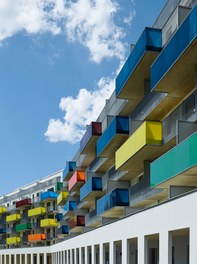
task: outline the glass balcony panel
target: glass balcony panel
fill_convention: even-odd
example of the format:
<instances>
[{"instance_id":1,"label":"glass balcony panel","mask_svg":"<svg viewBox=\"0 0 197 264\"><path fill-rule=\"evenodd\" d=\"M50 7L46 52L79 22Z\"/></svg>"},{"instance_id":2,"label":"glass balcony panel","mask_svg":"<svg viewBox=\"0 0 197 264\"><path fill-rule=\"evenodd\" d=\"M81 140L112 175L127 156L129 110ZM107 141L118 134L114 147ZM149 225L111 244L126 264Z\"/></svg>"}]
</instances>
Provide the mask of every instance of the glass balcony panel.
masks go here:
<instances>
[{"instance_id":1,"label":"glass balcony panel","mask_svg":"<svg viewBox=\"0 0 197 264\"><path fill-rule=\"evenodd\" d=\"M117 140L116 136L118 136L118 134L128 135L129 133L129 119L126 117L124 117L116 116L112 121L108 127L102 135L98 140L96 146L96 155L99 156L103 156L102 153L107 147L110 143L111 144L112 139ZM124 136L125 140L127 139ZM112 153L111 150L110 153ZM116 143L117 145L117 142Z\"/></svg>"},{"instance_id":2,"label":"glass balcony panel","mask_svg":"<svg viewBox=\"0 0 197 264\"><path fill-rule=\"evenodd\" d=\"M15 231L17 232L21 232L32 229L32 224L30 223L24 223L26 224L22 224L16 225Z\"/></svg>"},{"instance_id":3,"label":"glass balcony panel","mask_svg":"<svg viewBox=\"0 0 197 264\"><path fill-rule=\"evenodd\" d=\"M33 235L28 235L28 241L31 242L36 242L46 240L46 234L31 234Z\"/></svg>"},{"instance_id":4,"label":"glass balcony panel","mask_svg":"<svg viewBox=\"0 0 197 264\"><path fill-rule=\"evenodd\" d=\"M78 189L79 191L80 186L84 184L85 180L85 172L83 171L76 171L70 179L69 181L68 188L69 191L74 190L74 187L79 187Z\"/></svg>"},{"instance_id":5,"label":"glass balcony panel","mask_svg":"<svg viewBox=\"0 0 197 264\"><path fill-rule=\"evenodd\" d=\"M125 63L118 76L116 79L116 95L118 96L123 89L125 85L129 78L132 74L142 58L146 52L147 51L161 51L162 47L162 37L161 30L156 29L152 28L145 28L145 29L139 39L130 55ZM132 92L131 95L132 97ZM135 94L134 97L135 99Z\"/></svg>"},{"instance_id":6,"label":"glass balcony panel","mask_svg":"<svg viewBox=\"0 0 197 264\"><path fill-rule=\"evenodd\" d=\"M76 162L70 161L68 162L66 162L66 166L63 172L63 180L65 181L69 180L75 170L76 166Z\"/></svg>"},{"instance_id":7,"label":"glass balcony panel","mask_svg":"<svg viewBox=\"0 0 197 264\"><path fill-rule=\"evenodd\" d=\"M97 214L98 216L102 215L107 211L114 208L114 207L121 206L129 206L129 193L128 189L116 189L108 193L97 201Z\"/></svg>"},{"instance_id":8,"label":"glass balcony panel","mask_svg":"<svg viewBox=\"0 0 197 264\"><path fill-rule=\"evenodd\" d=\"M51 200L57 199L58 195L58 194L52 191L47 191L40 194L40 200L41 202Z\"/></svg>"},{"instance_id":9,"label":"glass balcony panel","mask_svg":"<svg viewBox=\"0 0 197 264\"><path fill-rule=\"evenodd\" d=\"M11 214L13 215L6 216L6 222L10 222L19 221L20 219L20 214Z\"/></svg>"},{"instance_id":10,"label":"glass balcony panel","mask_svg":"<svg viewBox=\"0 0 197 264\"><path fill-rule=\"evenodd\" d=\"M32 205L32 202L30 198L27 198L16 202L16 208L22 207L30 205Z\"/></svg>"},{"instance_id":11,"label":"glass balcony panel","mask_svg":"<svg viewBox=\"0 0 197 264\"><path fill-rule=\"evenodd\" d=\"M156 187L158 186L167 188L170 184L174 185L193 186L197 186L196 182L197 176L197 153L196 149L197 143L197 132L192 135L177 145L155 161L151 163L150 171L151 179L151 186Z\"/></svg>"},{"instance_id":12,"label":"glass balcony panel","mask_svg":"<svg viewBox=\"0 0 197 264\"><path fill-rule=\"evenodd\" d=\"M102 191L102 178L100 177L94 177L90 178L81 188L80 191L80 201L81 201L90 194L95 191Z\"/></svg>"},{"instance_id":13,"label":"glass balcony panel","mask_svg":"<svg viewBox=\"0 0 197 264\"><path fill-rule=\"evenodd\" d=\"M43 227L58 227L59 225L59 223L54 219L44 219L40 221L40 226Z\"/></svg>"},{"instance_id":14,"label":"glass balcony panel","mask_svg":"<svg viewBox=\"0 0 197 264\"><path fill-rule=\"evenodd\" d=\"M44 207L39 207L37 208L36 208L28 210L28 217L31 217L44 214L46 213L46 208Z\"/></svg>"}]
</instances>

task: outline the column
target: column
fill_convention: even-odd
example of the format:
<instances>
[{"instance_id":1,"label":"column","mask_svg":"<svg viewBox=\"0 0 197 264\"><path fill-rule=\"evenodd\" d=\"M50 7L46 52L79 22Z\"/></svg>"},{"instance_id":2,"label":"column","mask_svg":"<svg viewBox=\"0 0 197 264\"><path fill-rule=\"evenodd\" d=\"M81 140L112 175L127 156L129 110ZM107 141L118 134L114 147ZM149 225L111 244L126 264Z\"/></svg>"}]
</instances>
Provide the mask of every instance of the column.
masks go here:
<instances>
[{"instance_id":1,"label":"column","mask_svg":"<svg viewBox=\"0 0 197 264\"><path fill-rule=\"evenodd\" d=\"M31 253L31 264L35 264L33 262L33 253ZM53 263L52 262L52 264L53 264Z\"/></svg>"},{"instance_id":2,"label":"column","mask_svg":"<svg viewBox=\"0 0 197 264\"><path fill-rule=\"evenodd\" d=\"M88 249L86 245L85 247L85 264L89 263L88 262Z\"/></svg>"},{"instance_id":3,"label":"column","mask_svg":"<svg viewBox=\"0 0 197 264\"><path fill-rule=\"evenodd\" d=\"M24 257L24 263L27 264L27 254L25 254ZM11 263L10 262L10 264L11 264Z\"/></svg>"},{"instance_id":4,"label":"column","mask_svg":"<svg viewBox=\"0 0 197 264\"><path fill-rule=\"evenodd\" d=\"M190 264L196 264L197 262L197 227L196 225L192 225L194 226L190 227L189 236L189 251L190 253L189 258Z\"/></svg>"},{"instance_id":5,"label":"column","mask_svg":"<svg viewBox=\"0 0 197 264\"><path fill-rule=\"evenodd\" d=\"M172 262L172 238L170 233L167 232L169 231L164 231L159 234L159 264L171 264Z\"/></svg>"},{"instance_id":6,"label":"column","mask_svg":"<svg viewBox=\"0 0 197 264\"><path fill-rule=\"evenodd\" d=\"M127 264L128 262L128 246L127 239L123 239L122 242L122 263Z\"/></svg>"},{"instance_id":7,"label":"column","mask_svg":"<svg viewBox=\"0 0 197 264\"><path fill-rule=\"evenodd\" d=\"M17 264L17 256L18 255L14 254L14 264ZM32 262L31 264L33 264ZM1 261L0 263L1 264Z\"/></svg>"},{"instance_id":8,"label":"column","mask_svg":"<svg viewBox=\"0 0 197 264\"><path fill-rule=\"evenodd\" d=\"M9 254L9 264L11 264L11 254ZM25 264L26 264L26 263L25 262Z\"/></svg>"},{"instance_id":9,"label":"column","mask_svg":"<svg viewBox=\"0 0 197 264\"><path fill-rule=\"evenodd\" d=\"M45 253L43 253L43 264L47 264L47 254Z\"/></svg>"},{"instance_id":10,"label":"column","mask_svg":"<svg viewBox=\"0 0 197 264\"><path fill-rule=\"evenodd\" d=\"M0 264L2 264L2 255L0 255Z\"/></svg>"},{"instance_id":11,"label":"column","mask_svg":"<svg viewBox=\"0 0 197 264\"><path fill-rule=\"evenodd\" d=\"M91 261L92 263L90 264L95 264L96 262L96 256L95 247L93 244L91 247L91 253L92 255L91 256L92 260Z\"/></svg>"},{"instance_id":12,"label":"column","mask_svg":"<svg viewBox=\"0 0 197 264\"><path fill-rule=\"evenodd\" d=\"M110 241L109 250L109 262L110 264L114 264L115 262L115 257L114 250L115 248L113 240L111 243Z\"/></svg>"},{"instance_id":13,"label":"column","mask_svg":"<svg viewBox=\"0 0 197 264\"><path fill-rule=\"evenodd\" d=\"M100 263L98 264L104 264L104 255L103 244L99 244L99 261Z\"/></svg>"},{"instance_id":14,"label":"column","mask_svg":"<svg viewBox=\"0 0 197 264\"><path fill-rule=\"evenodd\" d=\"M148 259L148 247L147 249L148 245L147 240L143 235L139 237L138 238L138 263L143 264L148 264L147 257Z\"/></svg>"},{"instance_id":15,"label":"column","mask_svg":"<svg viewBox=\"0 0 197 264\"><path fill-rule=\"evenodd\" d=\"M80 246L79 251L79 264L82 264L82 250Z\"/></svg>"},{"instance_id":16,"label":"column","mask_svg":"<svg viewBox=\"0 0 197 264\"><path fill-rule=\"evenodd\" d=\"M62 255L62 264L66 264L65 261L65 250L63 250Z\"/></svg>"},{"instance_id":17,"label":"column","mask_svg":"<svg viewBox=\"0 0 197 264\"><path fill-rule=\"evenodd\" d=\"M37 264L40 264L40 255L41 254L37 253Z\"/></svg>"}]
</instances>

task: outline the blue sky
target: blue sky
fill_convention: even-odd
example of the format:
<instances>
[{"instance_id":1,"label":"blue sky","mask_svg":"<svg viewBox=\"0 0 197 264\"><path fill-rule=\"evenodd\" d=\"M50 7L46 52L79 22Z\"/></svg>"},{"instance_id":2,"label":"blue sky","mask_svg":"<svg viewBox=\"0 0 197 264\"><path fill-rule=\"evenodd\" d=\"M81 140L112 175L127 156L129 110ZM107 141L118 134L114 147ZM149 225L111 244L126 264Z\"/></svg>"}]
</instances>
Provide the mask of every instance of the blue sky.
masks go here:
<instances>
[{"instance_id":1,"label":"blue sky","mask_svg":"<svg viewBox=\"0 0 197 264\"><path fill-rule=\"evenodd\" d=\"M1 123L0 136L0 196L14 189L64 168L66 161L71 160L78 149L80 139L86 124L95 120L103 106L104 98L108 98L114 88L114 79L120 66L129 54L129 44L137 41L145 26L151 26L160 12L166 1L158 0L78 0L73 1L63 0L23 0L19 1L1 0L0 5L0 116Z\"/></svg>"}]
</instances>

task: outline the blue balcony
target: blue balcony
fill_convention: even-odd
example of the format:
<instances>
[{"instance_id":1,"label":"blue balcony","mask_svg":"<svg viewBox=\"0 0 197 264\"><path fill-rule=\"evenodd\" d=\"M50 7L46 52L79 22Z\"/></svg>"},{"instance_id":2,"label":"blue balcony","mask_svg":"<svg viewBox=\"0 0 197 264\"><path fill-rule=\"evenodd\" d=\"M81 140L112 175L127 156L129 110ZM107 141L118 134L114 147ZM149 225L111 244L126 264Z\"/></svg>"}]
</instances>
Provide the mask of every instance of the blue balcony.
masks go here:
<instances>
[{"instance_id":1,"label":"blue balcony","mask_svg":"<svg viewBox=\"0 0 197 264\"><path fill-rule=\"evenodd\" d=\"M96 147L96 153L97 157L111 158L115 157L114 156L115 151L119 148L128 137L129 133L129 121L128 117L126 117L116 116L112 121L101 137L99 139L97 142Z\"/></svg>"},{"instance_id":2,"label":"blue balcony","mask_svg":"<svg viewBox=\"0 0 197 264\"><path fill-rule=\"evenodd\" d=\"M92 139L98 139L98 137L102 135L102 123L94 122L91 123L91 124L86 127L86 131L80 142L80 152L84 154L86 154L88 151L88 146L90 145L91 148L95 146L92 146L93 143L95 143L95 140Z\"/></svg>"},{"instance_id":3,"label":"blue balcony","mask_svg":"<svg viewBox=\"0 0 197 264\"><path fill-rule=\"evenodd\" d=\"M173 36L160 54L151 67L151 90L165 92L167 92L170 97L174 98L174 103L171 102L172 108L184 98L188 94L192 91L195 85L196 68L197 58L196 56L197 52L197 45L196 41L197 29L197 7L196 5Z\"/></svg>"},{"instance_id":4,"label":"blue balcony","mask_svg":"<svg viewBox=\"0 0 197 264\"><path fill-rule=\"evenodd\" d=\"M129 206L129 193L128 189L115 189L107 194L97 201L97 214L98 216L113 217L122 217L124 212L124 208L125 206Z\"/></svg>"},{"instance_id":5,"label":"blue balcony","mask_svg":"<svg viewBox=\"0 0 197 264\"><path fill-rule=\"evenodd\" d=\"M64 207L63 206L63 211L64 209L65 213L71 211L73 211L76 207L77 206L77 202L75 201L67 201Z\"/></svg>"},{"instance_id":6,"label":"blue balcony","mask_svg":"<svg viewBox=\"0 0 197 264\"><path fill-rule=\"evenodd\" d=\"M6 234L6 228L0 228L0 234Z\"/></svg>"},{"instance_id":7,"label":"blue balcony","mask_svg":"<svg viewBox=\"0 0 197 264\"><path fill-rule=\"evenodd\" d=\"M72 176L74 171L75 171L76 166L76 162L71 161L67 161L69 162L66 162L66 166L63 172L63 181L65 181L69 180L71 176Z\"/></svg>"},{"instance_id":8,"label":"blue balcony","mask_svg":"<svg viewBox=\"0 0 197 264\"><path fill-rule=\"evenodd\" d=\"M80 192L80 201L85 200L83 199L87 198L91 199L91 202L95 197L92 196L96 196L100 193L98 192L102 192L102 178L100 177L92 177L81 187Z\"/></svg>"},{"instance_id":9,"label":"blue balcony","mask_svg":"<svg viewBox=\"0 0 197 264\"><path fill-rule=\"evenodd\" d=\"M63 214L61 213L57 213L55 217L57 221L61 221L63 218Z\"/></svg>"},{"instance_id":10,"label":"blue balcony","mask_svg":"<svg viewBox=\"0 0 197 264\"><path fill-rule=\"evenodd\" d=\"M58 195L58 194L52 191L47 191L40 194L40 201L43 202L57 199Z\"/></svg>"},{"instance_id":11,"label":"blue balcony","mask_svg":"<svg viewBox=\"0 0 197 264\"><path fill-rule=\"evenodd\" d=\"M57 229L57 235L65 235L69 234L69 227L68 226L64 226L64 225L60 227Z\"/></svg>"},{"instance_id":12,"label":"blue balcony","mask_svg":"<svg viewBox=\"0 0 197 264\"><path fill-rule=\"evenodd\" d=\"M124 65L116 79L116 94L118 98L129 99L134 99L143 97L144 93L144 80L149 79L149 68L152 63L155 59L159 52L162 48L162 35L161 30L156 29L152 28L145 28L145 29L136 44L133 50ZM137 69L140 67L140 70Z\"/></svg>"}]
</instances>

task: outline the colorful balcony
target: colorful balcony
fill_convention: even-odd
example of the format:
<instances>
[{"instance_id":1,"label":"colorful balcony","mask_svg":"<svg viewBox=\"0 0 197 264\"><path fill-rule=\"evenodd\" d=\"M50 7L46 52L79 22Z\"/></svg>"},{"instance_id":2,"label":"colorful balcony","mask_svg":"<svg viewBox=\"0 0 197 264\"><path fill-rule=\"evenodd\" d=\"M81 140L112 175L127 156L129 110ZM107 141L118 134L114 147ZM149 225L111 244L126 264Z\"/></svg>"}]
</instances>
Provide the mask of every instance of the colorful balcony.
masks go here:
<instances>
[{"instance_id":1,"label":"colorful balcony","mask_svg":"<svg viewBox=\"0 0 197 264\"><path fill-rule=\"evenodd\" d=\"M20 214L11 214L13 215L6 216L6 222L12 222L19 221L21 219Z\"/></svg>"},{"instance_id":2,"label":"colorful balcony","mask_svg":"<svg viewBox=\"0 0 197 264\"><path fill-rule=\"evenodd\" d=\"M27 198L16 202L16 208L29 206L32 205L32 202L30 198Z\"/></svg>"},{"instance_id":3,"label":"colorful balcony","mask_svg":"<svg viewBox=\"0 0 197 264\"><path fill-rule=\"evenodd\" d=\"M116 189L108 193L97 201L97 214L98 216L113 217L117 218L118 217L122 217L124 213L124 208L125 206L129 206L129 193L128 189Z\"/></svg>"},{"instance_id":4,"label":"colorful balcony","mask_svg":"<svg viewBox=\"0 0 197 264\"><path fill-rule=\"evenodd\" d=\"M156 187L162 188L166 188L171 185L186 186L197 186L197 148L196 150L197 142L197 132L196 132L185 140L180 143L166 153L155 161L151 163L150 171L151 175L151 186Z\"/></svg>"},{"instance_id":5,"label":"colorful balcony","mask_svg":"<svg viewBox=\"0 0 197 264\"><path fill-rule=\"evenodd\" d=\"M6 212L6 207L0 207L0 214L5 214Z\"/></svg>"},{"instance_id":6,"label":"colorful balcony","mask_svg":"<svg viewBox=\"0 0 197 264\"><path fill-rule=\"evenodd\" d=\"M73 215L73 211L76 209L77 203L76 201L67 201L64 207L63 208L64 212L64 216L68 216L66 217L71 216Z\"/></svg>"},{"instance_id":7,"label":"colorful balcony","mask_svg":"<svg viewBox=\"0 0 197 264\"><path fill-rule=\"evenodd\" d=\"M37 208L36 208L28 210L28 217L32 217L45 214L46 212L46 208L44 207L39 207Z\"/></svg>"},{"instance_id":8,"label":"colorful balcony","mask_svg":"<svg viewBox=\"0 0 197 264\"><path fill-rule=\"evenodd\" d=\"M144 160L153 160L163 153L165 150L165 145L161 148L162 140L162 124L159 122L153 122L145 121L129 138L115 153L115 166L116 170L119 169L125 171L131 171L124 177L129 177L136 176L136 172L138 173L143 171L144 167ZM129 179L131 178L124 178L124 180ZM134 175L131 174L133 170Z\"/></svg>"},{"instance_id":9,"label":"colorful balcony","mask_svg":"<svg viewBox=\"0 0 197 264\"><path fill-rule=\"evenodd\" d=\"M74 171L75 171L76 166L76 162L70 161L68 162L66 162L66 166L63 172L63 181L68 181L71 177L72 176Z\"/></svg>"},{"instance_id":10,"label":"colorful balcony","mask_svg":"<svg viewBox=\"0 0 197 264\"><path fill-rule=\"evenodd\" d=\"M61 190L63 186L63 182L57 182L55 188L56 192L58 192L58 194Z\"/></svg>"},{"instance_id":11,"label":"colorful balcony","mask_svg":"<svg viewBox=\"0 0 197 264\"><path fill-rule=\"evenodd\" d=\"M177 105L184 98L194 90L196 77L197 50L197 18L197 6L193 8L193 9L163 50L151 67L151 90L154 91L166 92L168 95L164 102L167 100L165 107L167 109L167 113Z\"/></svg>"},{"instance_id":12,"label":"colorful balcony","mask_svg":"<svg viewBox=\"0 0 197 264\"><path fill-rule=\"evenodd\" d=\"M31 234L33 235L28 235L28 241L31 242L38 242L46 240L46 234Z\"/></svg>"},{"instance_id":13,"label":"colorful balcony","mask_svg":"<svg viewBox=\"0 0 197 264\"><path fill-rule=\"evenodd\" d=\"M97 142L96 147L96 153L98 157L109 158L110 158L107 162L107 167L103 167L104 171L108 169L108 167L112 166L114 162L114 153L123 143L128 137L129 131L129 118L125 117L116 116L112 121L103 134L99 139Z\"/></svg>"},{"instance_id":14,"label":"colorful balcony","mask_svg":"<svg viewBox=\"0 0 197 264\"><path fill-rule=\"evenodd\" d=\"M69 221L70 233L78 233L83 232L83 230L85 226L85 216L83 215L77 215L77 216L73 218Z\"/></svg>"},{"instance_id":15,"label":"colorful balcony","mask_svg":"<svg viewBox=\"0 0 197 264\"><path fill-rule=\"evenodd\" d=\"M92 162L96 155L95 150L95 146L98 139L102 134L102 123L94 122L91 123L91 124L86 127L86 131L80 142L80 150L81 154L85 154L86 155L81 165L86 167Z\"/></svg>"},{"instance_id":16,"label":"colorful balcony","mask_svg":"<svg viewBox=\"0 0 197 264\"><path fill-rule=\"evenodd\" d=\"M57 213L55 217L57 221L61 221L63 218L63 214L61 213Z\"/></svg>"},{"instance_id":17,"label":"colorful balcony","mask_svg":"<svg viewBox=\"0 0 197 264\"><path fill-rule=\"evenodd\" d=\"M94 203L96 198L101 197L104 193L102 190L102 178L100 177L92 177L81 187L80 192L80 201L84 201L82 202L85 203L85 206L82 207L87 208L89 208L90 204Z\"/></svg>"},{"instance_id":18,"label":"colorful balcony","mask_svg":"<svg viewBox=\"0 0 197 264\"><path fill-rule=\"evenodd\" d=\"M42 219L44 220L40 220L40 226L43 227L58 227L59 225L59 223L55 220L57 219Z\"/></svg>"},{"instance_id":19,"label":"colorful balcony","mask_svg":"<svg viewBox=\"0 0 197 264\"><path fill-rule=\"evenodd\" d=\"M80 188L85 182L85 172L83 171L76 171L70 179L68 185L68 190L74 192L74 191L78 191Z\"/></svg>"},{"instance_id":20,"label":"colorful balcony","mask_svg":"<svg viewBox=\"0 0 197 264\"><path fill-rule=\"evenodd\" d=\"M68 192L64 191L62 193L61 191L57 199L57 205L64 205L66 201L67 195L68 197Z\"/></svg>"},{"instance_id":21,"label":"colorful balcony","mask_svg":"<svg viewBox=\"0 0 197 264\"><path fill-rule=\"evenodd\" d=\"M20 224L16 225L15 231L18 232L24 232L28 230L31 230L32 228L32 224L30 223L26 223L24 224Z\"/></svg>"},{"instance_id":22,"label":"colorful balcony","mask_svg":"<svg viewBox=\"0 0 197 264\"><path fill-rule=\"evenodd\" d=\"M69 233L69 227L68 226L64 226L64 225L60 227L57 229L57 235L59 236L64 235L68 235Z\"/></svg>"},{"instance_id":23,"label":"colorful balcony","mask_svg":"<svg viewBox=\"0 0 197 264\"><path fill-rule=\"evenodd\" d=\"M58 196L58 194L52 191L47 191L42 193L41 193L40 197L40 201L43 202L47 202L52 200L56 200Z\"/></svg>"},{"instance_id":24,"label":"colorful balcony","mask_svg":"<svg viewBox=\"0 0 197 264\"><path fill-rule=\"evenodd\" d=\"M9 237L11 238L6 238L6 244L9 245L19 244L21 240L20 237Z\"/></svg>"},{"instance_id":25,"label":"colorful balcony","mask_svg":"<svg viewBox=\"0 0 197 264\"><path fill-rule=\"evenodd\" d=\"M0 235L5 234L6 234L6 228L0 228Z\"/></svg>"},{"instance_id":26,"label":"colorful balcony","mask_svg":"<svg viewBox=\"0 0 197 264\"><path fill-rule=\"evenodd\" d=\"M154 61L158 54L162 48L162 34L161 30L156 29L152 28L145 28L142 34L124 65L119 74L116 80L116 92L117 98L127 99L128 102L123 110L120 114L126 115L130 115L133 110L144 96L144 80L150 80L150 75L149 70L151 65Z\"/></svg>"}]
</instances>

